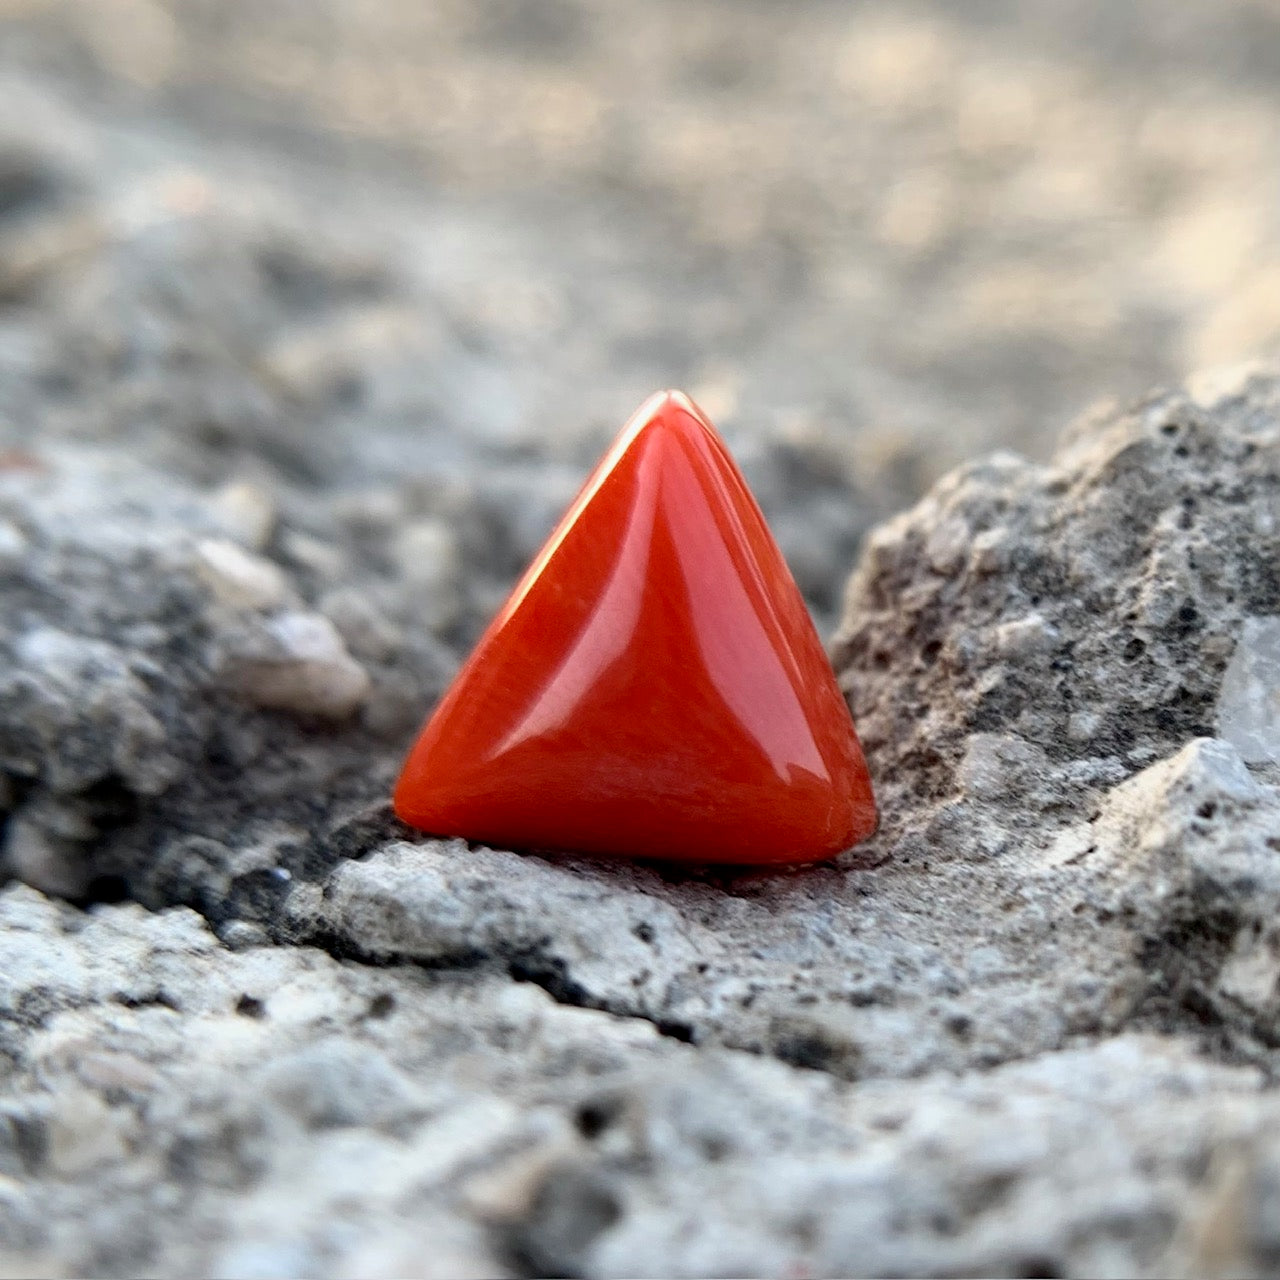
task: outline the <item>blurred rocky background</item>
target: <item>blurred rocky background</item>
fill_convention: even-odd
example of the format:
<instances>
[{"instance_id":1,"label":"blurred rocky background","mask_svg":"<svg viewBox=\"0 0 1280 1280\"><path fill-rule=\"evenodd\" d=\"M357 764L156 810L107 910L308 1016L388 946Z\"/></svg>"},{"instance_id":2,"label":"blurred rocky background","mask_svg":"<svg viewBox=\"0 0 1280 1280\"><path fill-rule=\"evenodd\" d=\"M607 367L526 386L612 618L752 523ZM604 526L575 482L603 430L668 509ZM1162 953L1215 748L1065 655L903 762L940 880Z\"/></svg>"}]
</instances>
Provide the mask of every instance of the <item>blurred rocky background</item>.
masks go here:
<instances>
[{"instance_id":1,"label":"blurred rocky background","mask_svg":"<svg viewBox=\"0 0 1280 1280\"><path fill-rule=\"evenodd\" d=\"M206 483L256 470L291 483L354 488L390 478L471 485L479 466L498 468L485 493L502 514L506 573L536 543L554 508L620 421L658 384L687 386L725 429L759 484L810 597L830 623L849 554L869 519L894 511L950 465L998 443L1043 456L1063 425L1090 402L1266 352L1280 332L1280 15L1270 3L831 3L306 0L4 0L0 63L1 429L18 444L51 436L121 439ZM531 497L521 465L534 462L542 478Z\"/></svg>"},{"instance_id":2,"label":"blurred rocky background","mask_svg":"<svg viewBox=\"0 0 1280 1280\"><path fill-rule=\"evenodd\" d=\"M1264 1275L1280 1270L1280 946L1274 924L1280 896L1280 382L1264 368L1280 342L1280 5L1273 0L981 0L963 5L743 0L0 0L0 1275ZM834 866L770 877L561 861L408 838L384 797L414 729L609 437L648 392L683 385L720 425L756 489L831 648L863 731L885 818L874 842Z\"/></svg>"}]
</instances>

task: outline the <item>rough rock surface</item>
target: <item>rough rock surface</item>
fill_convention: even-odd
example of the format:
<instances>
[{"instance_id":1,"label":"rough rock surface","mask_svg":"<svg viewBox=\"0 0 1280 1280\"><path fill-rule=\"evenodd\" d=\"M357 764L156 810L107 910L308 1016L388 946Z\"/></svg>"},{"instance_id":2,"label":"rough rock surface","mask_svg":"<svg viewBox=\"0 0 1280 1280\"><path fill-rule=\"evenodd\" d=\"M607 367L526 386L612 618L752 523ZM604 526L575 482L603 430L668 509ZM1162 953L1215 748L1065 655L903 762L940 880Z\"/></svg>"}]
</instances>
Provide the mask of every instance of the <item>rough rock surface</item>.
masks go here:
<instances>
[{"instance_id":1,"label":"rough rock surface","mask_svg":"<svg viewBox=\"0 0 1280 1280\"><path fill-rule=\"evenodd\" d=\"M1209 379L1082 420L1050 461L1059 421L1099 390L1129 394L1176 370L1272 347L1280 333L1277 138L1274 14L1254 0L865 5L621 4L627 24L582 1L409 4L38 0L0 13L0 1276L999 1275L1248 1276L1280 1273L1280 378ZM832 865L773 875L551 858L419 838L390 818L385 795L415 726L623 413L666 382L686 384L726 428L818 618L830 629L852 570L833 653L868 748L884 818L876 839ZM1001 443L1021 449L962 466L899 517L951 463Z\"/></svg>"},{"instance_id":2,"label":"rough rock surface","mask_svg":"<svg viewBox=\"0 0 1280 1280\"><path fill-rule=\"evenodd\" d=\"M1131 1035L1042 1055L984 1076L848 1084L749 1055L700 1050L659 1036L648 1022L562 1006L535 987L479 974L351 964L307 948L223 949L190 910L148 915L132 905L80 913L19 887L0 895L0 1051L7 1068L0 1114L0 1212L7 1273L417 1276L925 1274L1114 1274L1159 1266L1179 1230L1203 1253L1219 1217L1239 1214L1230 1243L1272 1260L1280 1245L1270 1213L1280 1167L1258 1130L1280 1120L1280 1109L1256 1069L1210 1063L1172 1040Z\"/></svg>"},{"instance_id":3,"label":"rough rock surface","mask_svg":"<svg viewBox=\"0 0 1280 1280\"><path fill-rule=\"evenodd\" d=\"M103 448L57 445L0 474L0 517L11 530L0 725L8 817L0 927L0 1233L9 1272L285 1274L1255 1274L1277 1265L1280 1107L1272 1090L1280 1032L1280 772L1254 744L1270 723L1240 689L1271 686L1270 630L1280 609L1280 379L1258 376L1208 402L1167 395L1080 423L1049 466L1002 455L963 468L871 537L850 585L835 660L860 722L885 816L876 838L835 864L776 875L546 858L410 836L387 814L384 790L410 723L387 705L428 702L454 652L425 622L432 604L379 583L379 559L342 520L312 537L312 562L351 565L319 589L247 498L159 474ZM262 684L262 663L295 664L288 679Z\"/></svg>"}]
</instances>

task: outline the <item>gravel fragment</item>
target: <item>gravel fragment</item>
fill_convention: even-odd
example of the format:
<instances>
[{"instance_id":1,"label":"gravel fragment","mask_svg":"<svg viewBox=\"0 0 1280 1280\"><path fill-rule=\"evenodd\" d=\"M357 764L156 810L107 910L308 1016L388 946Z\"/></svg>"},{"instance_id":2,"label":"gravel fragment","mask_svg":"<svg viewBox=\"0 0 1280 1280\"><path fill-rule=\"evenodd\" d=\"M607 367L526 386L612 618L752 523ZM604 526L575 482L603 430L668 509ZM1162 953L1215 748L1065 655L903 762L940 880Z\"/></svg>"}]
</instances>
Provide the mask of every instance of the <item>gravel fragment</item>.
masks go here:
<instances>
[{"instance_id":1,"label":"gravel fragment","mask_svg":"<svg viewBox=\"0 0 1280 1280\"><path fill-rule=\"evenodd\" d=\"M266 620L261 627L235 634L227 643L227 680L230 687L260 707L339 719L349 717L363 702L371 685L367 672L349 655L335 626L321 615L291 611Z\"/></svg>"},{"instance_id":2,"label":"gravel fragment","mask_svg":"<svg viewBox=\"0 0 1280 1280\"><path fill-rule=\"evenodd\" d=\"M1217 709L1219 732L1237 748L1246 762L1258 764L1280 764L1280 617L1245 618L1233 655L1224 674Z\"/></svg>"}]
</instances>

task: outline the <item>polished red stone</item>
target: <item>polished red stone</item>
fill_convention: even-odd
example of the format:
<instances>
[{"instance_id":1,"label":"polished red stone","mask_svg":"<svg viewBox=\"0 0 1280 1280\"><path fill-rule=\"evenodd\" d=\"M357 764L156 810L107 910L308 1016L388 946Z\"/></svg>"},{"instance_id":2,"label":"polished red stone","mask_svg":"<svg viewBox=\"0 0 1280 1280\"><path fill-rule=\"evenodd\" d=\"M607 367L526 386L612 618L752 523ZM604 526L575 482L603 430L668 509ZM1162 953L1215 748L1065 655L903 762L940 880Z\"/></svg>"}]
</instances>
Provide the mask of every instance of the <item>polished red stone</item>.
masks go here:
<instances>
[{"instance_id":1,"label":"polished red stone","mask_svg":"<svg viewBox=\"0 0 1280 1280\"><path fill-rule=\"evenodd\" d=\"M741 864L786 864L827 859L870 834L877 821L870 780L848 710L793 579L740 472L713 427L689 399L674 391L650 398L623 430L479 643L408 755L393 801L402 821L437 835L461 836L499 846Z\"/></svg>"}]
</instances>

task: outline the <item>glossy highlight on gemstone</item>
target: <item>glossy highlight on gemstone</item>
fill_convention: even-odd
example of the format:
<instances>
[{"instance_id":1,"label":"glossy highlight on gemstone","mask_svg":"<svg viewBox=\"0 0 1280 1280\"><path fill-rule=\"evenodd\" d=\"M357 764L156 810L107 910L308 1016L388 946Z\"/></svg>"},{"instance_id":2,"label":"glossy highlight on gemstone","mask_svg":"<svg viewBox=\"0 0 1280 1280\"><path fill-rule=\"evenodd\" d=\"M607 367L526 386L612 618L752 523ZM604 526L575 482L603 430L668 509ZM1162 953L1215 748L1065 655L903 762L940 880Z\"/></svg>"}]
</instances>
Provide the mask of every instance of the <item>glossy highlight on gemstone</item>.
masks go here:
<instances>
[{"instance_id":1,"label":"glossy highlight on gemstone","mask_svg":"<svg viewBox=\"0 0 1280 1280\"><path fill-rule=\"evenodd\" d=\"M851 718L801 596L752 495L719 435L691 400L676 391L652 396L627 424L478 644L409 753L394 794L394 810L404 822L435 835L460 836L498 846L702 862L775 865L825 860L871 834L877 822L870 780Z\"/></svg>"}]
</instances>

